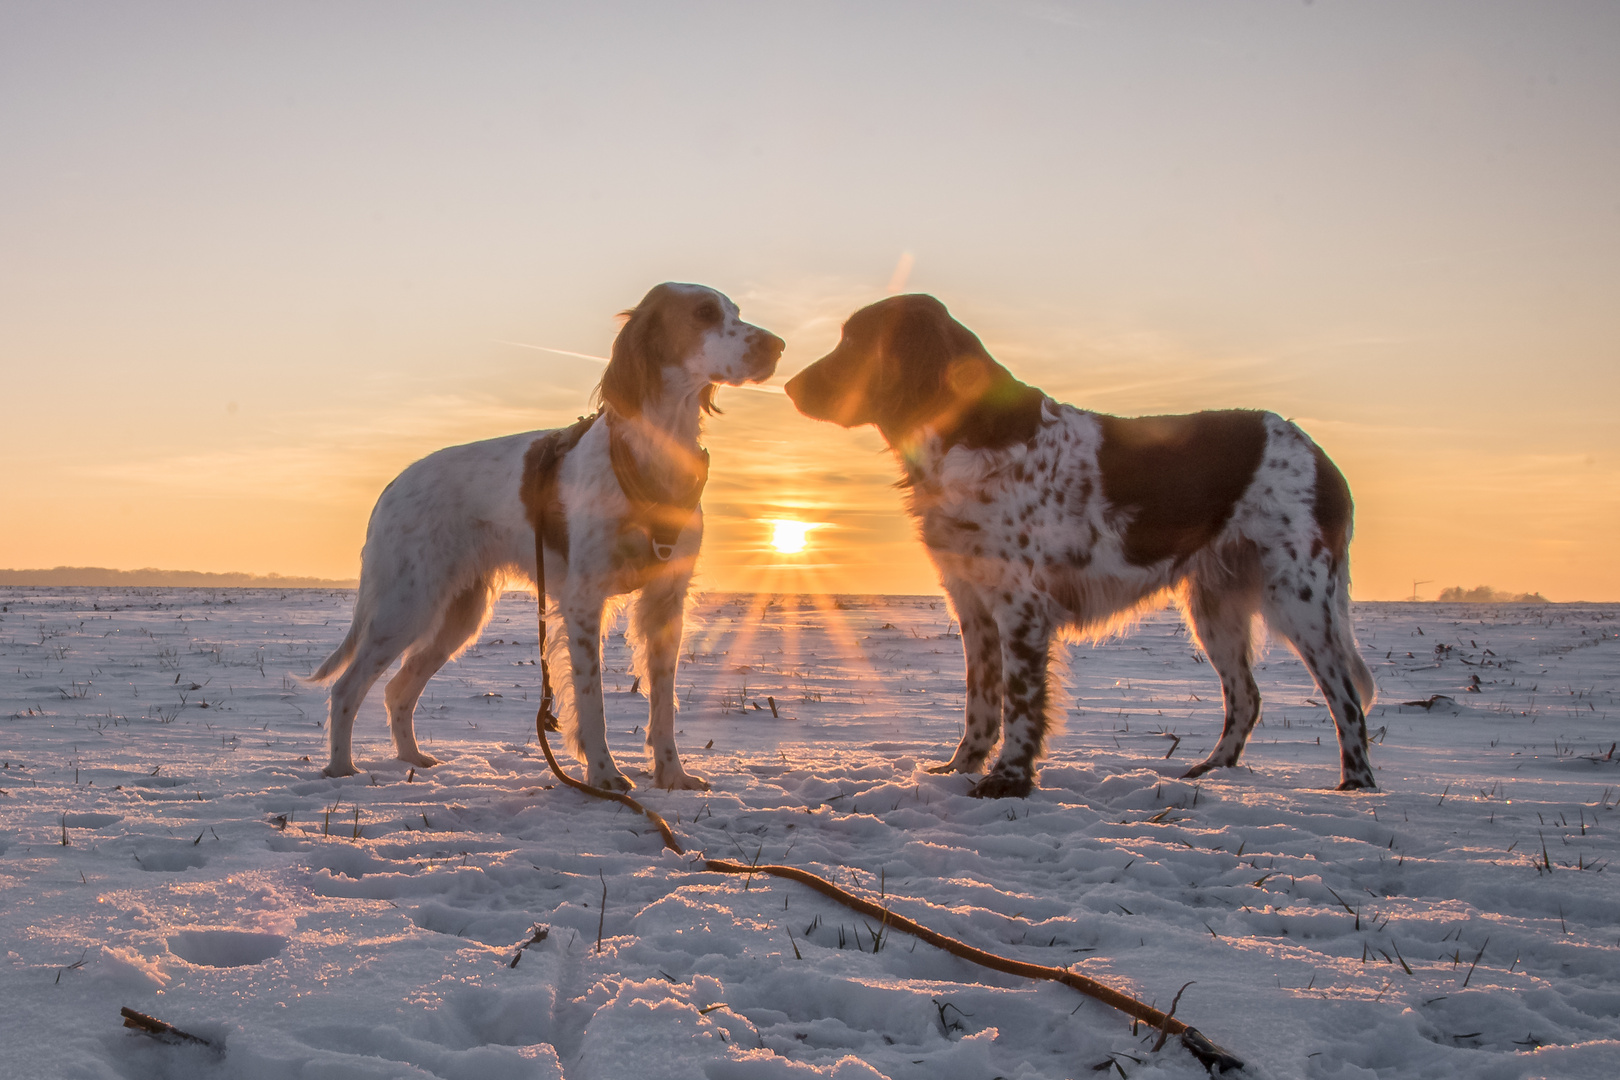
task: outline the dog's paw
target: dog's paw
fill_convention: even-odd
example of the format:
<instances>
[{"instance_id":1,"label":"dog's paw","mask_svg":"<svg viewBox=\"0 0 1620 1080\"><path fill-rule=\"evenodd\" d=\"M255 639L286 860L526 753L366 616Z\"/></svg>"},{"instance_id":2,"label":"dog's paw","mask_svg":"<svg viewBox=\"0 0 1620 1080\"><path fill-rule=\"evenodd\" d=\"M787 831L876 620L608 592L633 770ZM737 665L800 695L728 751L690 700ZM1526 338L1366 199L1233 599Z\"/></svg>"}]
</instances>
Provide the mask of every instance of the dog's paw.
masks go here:
<instances>
[{"instance_id":1,"label":"dog's paw","mask_svg":"<svg viewBox=\"0 0 1620 1080\"><path fill-rule=\"evenodd\" d=\"M1346 777L1337 785L1336 790L1341 791L1377 791L1377 786L1371 775L1363 777Z\"/></svg>"},{"instance_id":2,"label":"dog's paw","mask_svg":"<svg viewBox=\"0 0 1620 1080\"><path fill-rule=\"evenodd\" d=\"M971 789L968 794L976 798L986 798L1027 797L1033 789L1034 785L1033 777L1027 774L1017 774L999 771L993 771Z\"/></svg>"},{"instance_id":3,"label":"dog's paw","mask_svg":"<svg viewBox=\"0 0 1620 1080\"><path fill-rule=\"evenodd\" d=\"M429 768L441 763L439 759L425 753L418 752L413 754L399 754L399 760L418 768Z\"/></svg>"},{"instance_id":4,"label":"dog's paw","mask_svg":"<svg viewBox=\"0 0 1620 1080\"><path fill-rule=\"evenodd\" d=\"M626 777L621 774L611 774L600 779L591 781L588 785L604 791L623 793L627 793L634 789L634 784Z\"/></svg>"},{"instance_id":5,"label":"dog's paw","mask_svg":"<svg viewBox=\"0 0 1620 1080\"><path fill-rule=\"evenodd\" d=\"M324 776L332 778L338 778L356 775L358 771L352 763L343 764L337 763L330 763L321 771Z\"/></svg>"},{"instance_id":6,"label":"dog's paw","mask_svg":"<svg viewBox=\"0 0 1620 1080\"><path fill-rule=\"evenodd\" d=\"M667 790L682 790L705 791L711 790L710 784L703 778L680 771L676 771L655 777L654 782L656 787Z\"/></svg>"},{"instance_id":7,"label":"dog's paw","mask_svg":"<svg viewBox=\"0 0 1620 1080\"><path fill-rule=\"evenodd\" d=\"M1180 779L1195 779L1203 776L1218 768L1225 767L1227 763L1210 760L1204 760L1192 766L1181 774Z\"/></svg>"},{"instance_id":8,"label":"dog's paw","mask_svg":"<svg viewBox=\"0 0 1620 1080\"><path fill-rule=\"evenodd\" d=\"M983 769L986 756L982 754L966 760L954 756L951 760L939 765L927 767L926 771L931 774L942 774L959 773L966 774L977 773Z\"/></svg>"}]
</instances>

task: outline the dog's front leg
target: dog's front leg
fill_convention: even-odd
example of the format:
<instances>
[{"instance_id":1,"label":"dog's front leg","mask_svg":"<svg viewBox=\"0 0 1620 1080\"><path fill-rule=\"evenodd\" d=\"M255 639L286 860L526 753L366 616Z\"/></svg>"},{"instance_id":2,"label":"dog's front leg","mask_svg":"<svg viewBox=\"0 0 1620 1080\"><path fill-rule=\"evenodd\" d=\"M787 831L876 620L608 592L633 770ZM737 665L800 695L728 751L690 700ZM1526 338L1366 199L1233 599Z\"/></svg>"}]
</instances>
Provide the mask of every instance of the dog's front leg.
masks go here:
<instances>
[{"instance_id":1,"label":"dog's front leg","mask_svg":"<svg viewBox=\"0 0 1620 1080\"><path fill-rule=\"evenodd\" d=\"M646 740L655 786L666 789L708 790L710 786L703 778L686 773L680 760L674 736L675 678L682 632L686 579L676 580L656 580L645 587L638 599L634 614L638 625L648 683L649 715Z\"/></svg>"},{"instance_id":2,"label":"dog's front leg","mask_svg":"<svg viewBox=\"0 0 1620 1080\"><path fill-rule=\"evenodd\" d=\"M947 763L929 768L930 773L968 773L980 771L989 752L995 745L1002 716L1002 650L1000 636L993 618L971 587L948 581L947 585L959 622L966 665L966 695L963 734L953 756Z\"/></svg>"},{"instance_id":3,"label":"dog's front leg","mask_svg":"<svg viewBox=\"0 0 1620 1080\"><path fill-rule=\"evenodd\" d=\"M989 774L969 792L976 797L1026 797L1034 787L1036 759L1043 753L1047 726L1049 650L1054 627L1042 612L1031 610L1035 605L1032 600L1019 608L997 613L996 627L1001 639L1004 692L1003 719L1004 736L1000 754Z\"/></svg>"},{"instance_id":4,"label":"dog's front leg","mask_svg":"<svg viewBox=\"0 0 1620 1080\"><path fill-rule=\"evenodd\" d=\"M591 786L612 791L629 791L634 786L619 770L613 761L605 738L605 717L601 683L600 659L602 602L599 598L593 603L588 600L564 604L562 611L571 665L575 730L573 741L586 766L586 782Z\"/></svg>"}]
</instances>

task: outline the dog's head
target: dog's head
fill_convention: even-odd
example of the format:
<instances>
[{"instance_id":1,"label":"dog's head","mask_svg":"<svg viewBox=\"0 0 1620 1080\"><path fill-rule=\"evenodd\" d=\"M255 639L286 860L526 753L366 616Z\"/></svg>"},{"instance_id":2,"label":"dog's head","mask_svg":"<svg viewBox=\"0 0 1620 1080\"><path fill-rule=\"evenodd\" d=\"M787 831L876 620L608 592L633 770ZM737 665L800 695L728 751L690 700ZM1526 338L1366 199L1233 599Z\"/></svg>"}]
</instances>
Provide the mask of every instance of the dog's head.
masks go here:
<instances>
[{"instance_id":1,"label":"dog's head","mask_svg":"<svg viewBox=\"0 0 1620 1080\"><path fill-rule=\"evenodd\" d=\"M847 427L875 424L892 448L903 451L925 429L941 436L946 443L980 447L1027 440L1039 423L1041 394L1017 380L991 357L976 335L951 317L944 305L930 295L914 294L891 297L858 310L845 322L838 347L787 382L786 393L803 414Z\"/></svg>"},{"instance_id":2,"label":"dog's head","mask_svg":"<svg viewBox=\"0 0 1620 1080\"><path fill-rule=\"evenodd\" d=\"M614 342L609 363L598 389L598 399L626 417L633 417L666 396L698 393L704 412L715 412L714 397L719 384L737 385L770 377L785 346L776 335L740 320L737 306L727 296L705 286L666 282L651 289L637 306L623 313L626 320Z\"/></svg>"}]
</instances>

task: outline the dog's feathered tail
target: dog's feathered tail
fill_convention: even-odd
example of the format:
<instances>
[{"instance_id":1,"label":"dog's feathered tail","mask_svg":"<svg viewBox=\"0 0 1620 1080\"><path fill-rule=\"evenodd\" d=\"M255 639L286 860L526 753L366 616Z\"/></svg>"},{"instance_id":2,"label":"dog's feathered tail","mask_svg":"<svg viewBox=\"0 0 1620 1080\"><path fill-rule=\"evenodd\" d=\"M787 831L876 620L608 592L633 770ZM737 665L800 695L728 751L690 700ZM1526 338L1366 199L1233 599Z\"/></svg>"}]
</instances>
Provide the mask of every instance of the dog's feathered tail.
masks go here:
<instances>
[{"instance_id":1,"label":"dog's feathered tail","mask_svg":"<svg viewBox=\"0 0 1620 1080\"><path fill-rule=\"evenodd\" d=\"M1373 674L1359 648L1355 635L1349 595L1349 578L1346 565L1345 571L1338 574L1338 588L1336 592L1336 614L1333 629L1338 638L1339 649L1350 669L1349 674L1358 694L1363 714L1376 702L1377 687Z\"/></svg>"},{"instance_id":2,"label":"dog's feathered tail","mask_svg":"<svg viewBox=\"0 0 1620 1080\"><path fill-rule=\"evenodd\" d=\"M1321 448L1294 427L1298 437L1311 449L1316 467L1313 515L1321 543L1326 546L1332 558L1329 612L1331 644L1341 656L1364 713L1375 702L1377 689L1373 675L1357 645L1351 608L1349 550L1354 531L1354 508L1349 487L1342 473Z\"/></svg>"},{"instance_id":3,"label":"dog's feathered tail","mask_svg":"<svg viewBox=\"0 0 1620 1080\"><path fill-rule=\"evenodd\" d=\"M346 636L334 652L330 654L314 672L303 680L307 684L320 685L325 684L337 678L349 667L355 655L361 635L360 630L361 622L358 611Z\"/></svg>"}]
</instances>

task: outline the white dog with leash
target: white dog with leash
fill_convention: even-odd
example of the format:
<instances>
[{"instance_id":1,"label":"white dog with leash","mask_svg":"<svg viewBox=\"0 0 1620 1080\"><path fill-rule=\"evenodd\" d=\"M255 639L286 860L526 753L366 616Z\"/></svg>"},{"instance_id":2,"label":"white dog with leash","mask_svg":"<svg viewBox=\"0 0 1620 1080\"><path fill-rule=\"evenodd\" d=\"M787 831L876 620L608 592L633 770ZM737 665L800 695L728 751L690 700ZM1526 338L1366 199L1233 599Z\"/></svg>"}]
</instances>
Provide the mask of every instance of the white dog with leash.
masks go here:
<instances>
[{"instance_id":1,"label":"white dog with leash","mask_svg":"<svg viewBox=\"0 0 1620 1080\"><path fill-rule=\"evenodd\" d=\"M709 461L698 440L718 386L756 382L772 375L785 343L770 332L742 321L732 300L704 286L668 283L654 287L627 315L599 387L600 411L567 428L520 434L443 449L406 468L381 494L368 526L353 622L344 640L310 677L316 683L331 681L328 776L354 775L351 741L356 714L371 686L403 654L404 663L386 687L385 700L396 757L420 768L439 763L417 746L412 715L428 679L476 638L504 586L536 580L536 521L543 521L547 588L567 632L552 641L559 664L565 647L571 676L564 679L563 729L594 787L623 791L633 786L614 764L606 742L600 666L602 611L611 597L637 592L629 633L648 686L647 743L656 787L705 789L708 783L684 771L674 741L674 681L687 592L702 538L701 497Z\"/></svg>"}]
</instances>

